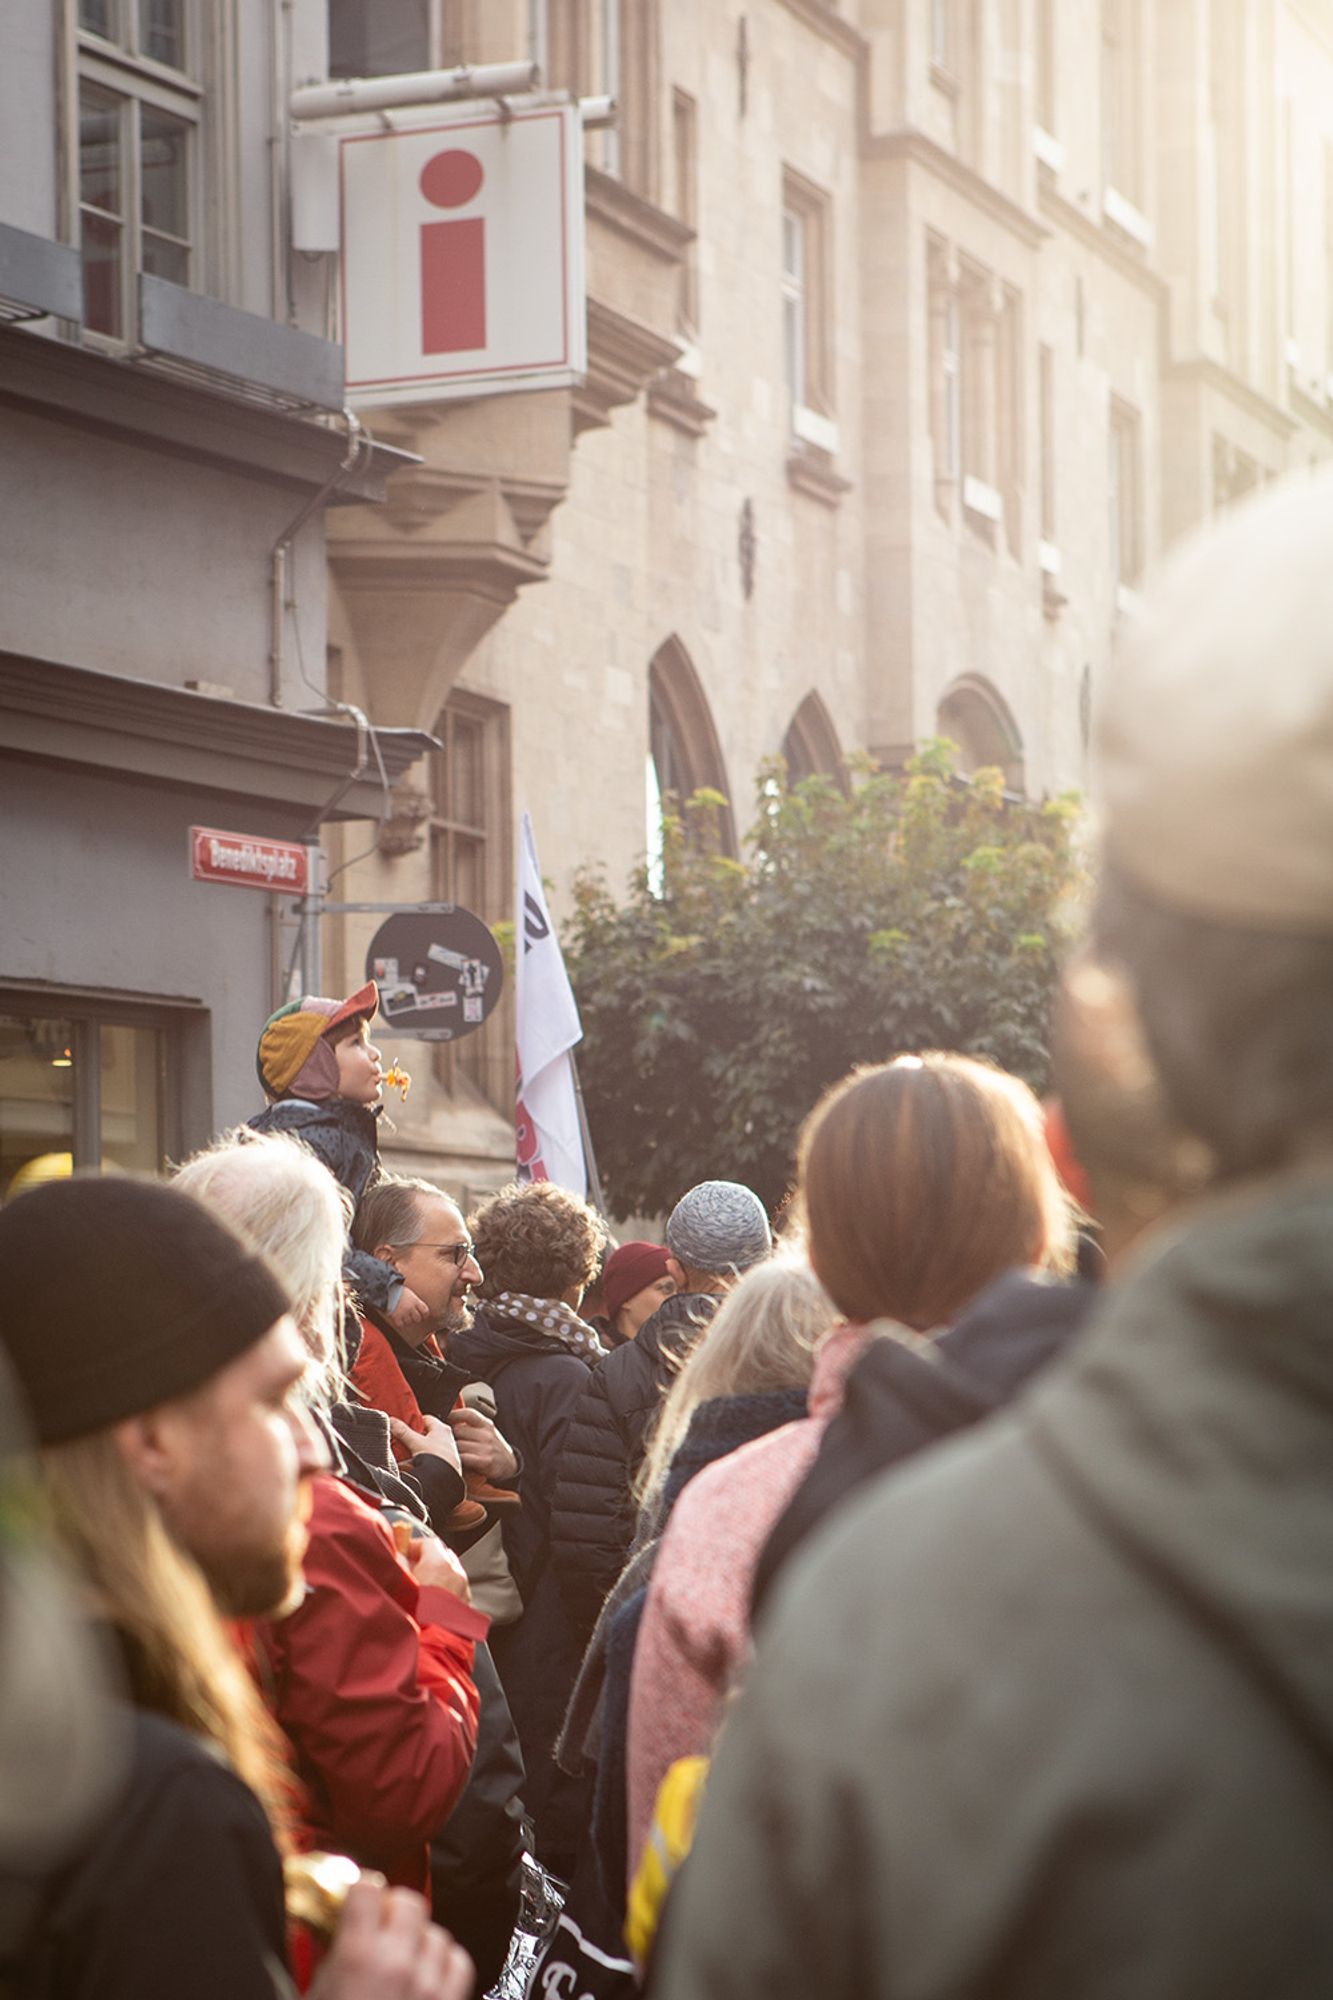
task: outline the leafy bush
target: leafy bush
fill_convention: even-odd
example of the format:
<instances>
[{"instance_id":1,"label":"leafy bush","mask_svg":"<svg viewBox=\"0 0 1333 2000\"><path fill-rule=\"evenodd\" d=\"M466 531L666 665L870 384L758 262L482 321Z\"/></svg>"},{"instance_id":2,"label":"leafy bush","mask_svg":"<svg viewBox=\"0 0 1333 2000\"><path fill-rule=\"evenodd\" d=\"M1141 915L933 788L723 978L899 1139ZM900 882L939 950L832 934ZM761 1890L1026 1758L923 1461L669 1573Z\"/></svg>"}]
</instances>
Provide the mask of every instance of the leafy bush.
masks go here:
<instances>
[{"instance_id":1,"label":"leafy bush","mask_svg":"<svg viewBox=\"0 0 1333 2000\"><path fill-rule=\"evenodd\" d=\"M578 1064L608 1204L618 1214L663 1212L694 1182L714 1175L744 1180L774 1207L790 1185L797 1128L822 1091L854 1065L932 1046L986 1055L1043 1089L1061 905L1074 881L1072 798L1036 805L1006 797L998 770L955 777L952 744L929 743L900 776L859 767L849 793L824 776L789 786L780 760L760 773L757 816L742 863L719 852L716 797L700 793L666 823L661 895L641 869L620 906L594 871L580 876L567 955L586 1033Z\"/></svg>"}]
</instances>

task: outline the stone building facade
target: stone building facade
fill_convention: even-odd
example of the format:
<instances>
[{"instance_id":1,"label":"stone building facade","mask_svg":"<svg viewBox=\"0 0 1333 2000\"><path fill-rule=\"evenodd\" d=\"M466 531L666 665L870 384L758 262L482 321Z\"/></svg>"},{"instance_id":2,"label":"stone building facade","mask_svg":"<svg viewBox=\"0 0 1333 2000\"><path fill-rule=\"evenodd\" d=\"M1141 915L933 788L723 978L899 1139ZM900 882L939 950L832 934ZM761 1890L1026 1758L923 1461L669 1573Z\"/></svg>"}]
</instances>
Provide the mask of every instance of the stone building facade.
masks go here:
<instances>
[{"instance_id":1,"label":"stone building facade","mask_svg":"<svg viewBox=\"0 0 1333 2000\"><path fill-rule=\"evenodd\" d=\"M399 42L377 44L352 0L333 0L333 64L350 72L535 54L552 82L617 95L619 124L586 140L590 371L583 389L369 415L379 435L421 455L384 510L343 510L331 524L332 637L340 686L379 719L435 729L449 744L430 777L415 772L375 850L344 876L368 899L455 896L495 920L511 915L512 821L530 809L558 911L579 865L600 863L614 884L651 853L656 793L713 784L731 800L732 838L742 839L759 761L784 750L795 770L834 769L851 750L897 761L923 736L952 735L967 767L998 762L1013 787L1038 795L1085 783L1090 705L1144 571L1165 544L1255 483L1325 456L1333 442L1333 6L1314 0L639 0L406 0L389 11ZM399 1118L394 1157L471 1187L508 1172L511 1032L503 1014L471 1043L427 1059L428 1083ZM343 982L358 976L369 918L340 939Z\"/></svg>"}]
</instances>

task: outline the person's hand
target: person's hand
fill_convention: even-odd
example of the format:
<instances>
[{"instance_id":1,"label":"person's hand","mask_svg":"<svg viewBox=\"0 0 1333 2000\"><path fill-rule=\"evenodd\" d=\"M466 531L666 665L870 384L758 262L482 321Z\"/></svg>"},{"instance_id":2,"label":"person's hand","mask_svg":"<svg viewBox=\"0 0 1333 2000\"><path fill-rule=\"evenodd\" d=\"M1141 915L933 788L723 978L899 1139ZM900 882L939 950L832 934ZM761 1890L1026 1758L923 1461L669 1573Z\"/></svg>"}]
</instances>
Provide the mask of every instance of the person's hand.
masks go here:
<instances>
[{"instance_id":1,"label":"person's hand","mask_svg":"<svg viewBox=\"0 0 1333 2000\"><path fill-rule=\"evenodd\" d=\"M396 1306L387 1316L398 1332L416 1344L431 1331L430 1323L431 1317L430 1309L424 1300L408 1286L404 1284Z\"/></svg>"},{"instance_id":2,"label":"person's hand","mask_svg":"<svg viewBox=\"0 0 1333 2000\"><path fill-rule=\"evenodd\" d=\"M310 2000L471 2000L476 1970L468 1955L447 1932L431 1923L427 1902L414 1891L362 1879L347 1895L332 1948L310 1989Z\"/></svg>"},{"instance_id":3,"label":"person's hand","mask_svg":"<svg viewBox=\"0 0 1333 2000\"><path fill-rule=\"evenodd\" d=\"M502 1481L512 1476L517 1467L517 1459L512 1449L492 1421L481 1412L462 1407L451 1411L448 1421L457 1444L463 1472L478 1473L490 1482Z\"/></svg>"},{"instance_id":4,"label":"person's hand","mask_svg":"<svg viewBox=\"0 0 1333 2000\"><path fill-rule=\"evenodd\" d=\"M434 1535L417 1535L409 1542L403 1554L419 1586L443 1589L467 1603L471 1602L470 1583L457 1555Z\"/></svg>"},{"instance_id":5,"label":"person's hand","mask_svg":"<svg viewBox=\"0 0 1333 2000\"><path fill-rule=\"evenodd\" d=\"M425 1429L419 1432L401 1419L390 1417L389 1421L392 1440L414 1456L424 1454L444 1459L462 1474L464 1468L453 1432L449 1424L437 1417L427 1416L423 1419Z\"/></svg>"}]
</instances>

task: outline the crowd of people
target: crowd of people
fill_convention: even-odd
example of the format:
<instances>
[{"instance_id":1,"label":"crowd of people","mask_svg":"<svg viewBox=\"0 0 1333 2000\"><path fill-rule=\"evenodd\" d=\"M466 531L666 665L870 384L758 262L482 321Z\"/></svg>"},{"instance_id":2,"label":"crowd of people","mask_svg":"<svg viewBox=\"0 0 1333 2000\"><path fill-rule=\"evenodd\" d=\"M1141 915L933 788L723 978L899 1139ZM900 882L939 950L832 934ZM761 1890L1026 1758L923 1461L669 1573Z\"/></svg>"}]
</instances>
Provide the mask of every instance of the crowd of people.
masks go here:
<instances>
[{"instance_id":1,"label":"crowd of people","mask_svg":"<svg viewBox=\"0 0 1333 2000\"><path fill-rule=\"evenodd\" d=\"M79 1176L20 1194L0 1208L0 1359L33 1450L7 1434L0 1480L0 1991L34 1999L467 2000L512 1975L525 1881L556 1885L527 1981L535 2000L905 2000L1315 2000L1333 1979L1333 483L1303 479L1238 510L1170 562L1106 689L1099 726L1103 852L1087 937L1068 964L1056 1019L1056 1112L983 1057L899 1051L837 1082L806 1117L778 1230L753 1191L721 1172L682 1192L656 1240L615 1242L593 1206L551 1182L513 1182L465 1213L448 1189L384 1169L376 990L291 1001L258 1037L266 1108L161 1180Z\"/></svg>"}]
</instances>

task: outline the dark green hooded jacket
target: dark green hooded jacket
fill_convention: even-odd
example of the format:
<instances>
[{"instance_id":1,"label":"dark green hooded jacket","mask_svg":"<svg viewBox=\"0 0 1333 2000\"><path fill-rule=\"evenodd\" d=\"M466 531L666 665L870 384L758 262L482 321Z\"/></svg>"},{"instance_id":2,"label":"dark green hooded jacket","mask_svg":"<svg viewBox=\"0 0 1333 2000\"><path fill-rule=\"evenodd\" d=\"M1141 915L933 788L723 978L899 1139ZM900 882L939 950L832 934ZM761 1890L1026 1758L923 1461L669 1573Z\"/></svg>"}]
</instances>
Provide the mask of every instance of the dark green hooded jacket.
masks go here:
<instances>
[{"instance_id":1,"label":"dark green hooded jacket","mask_svg":"<svg viewBox=\"0 0 1333 2000\"><path fill-rule=\"evenodd\" d=\"M758 1661L723 1735L692 1853L666 1920L655 2000L1328 2000L1333 1993L1333 1181L1304 1179L1216 1198L1175 1234L1157 1239L1103 1305L1089 1334L1012 1410L874 1485L808 1544L759 1633Z\"/></svg>"}]
</instances>

